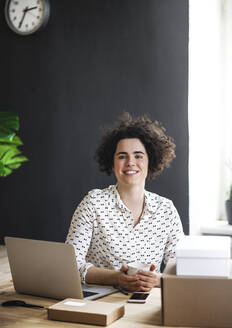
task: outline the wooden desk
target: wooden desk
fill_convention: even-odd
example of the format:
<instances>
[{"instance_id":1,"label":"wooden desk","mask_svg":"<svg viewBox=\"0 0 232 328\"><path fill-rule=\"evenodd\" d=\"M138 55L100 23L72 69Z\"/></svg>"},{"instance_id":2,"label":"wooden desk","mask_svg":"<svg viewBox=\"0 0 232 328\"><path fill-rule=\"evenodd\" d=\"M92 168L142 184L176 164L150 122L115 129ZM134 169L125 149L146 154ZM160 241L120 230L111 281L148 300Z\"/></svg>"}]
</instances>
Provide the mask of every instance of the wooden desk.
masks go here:
<instances>
[{"instance_id":1,"label":"wooden desk","mask_svg":"<svg viewBox=\"0 0 232 328\"><path fill-rule=\"evenodd\" d=\"M107 296L98 301L102 301L126 304L125 305L125 316L108 326L111 328L140 328L159 327L161 324L161 304L160 289L155 287L152 292L150 297L146 304L131 304L127 303L128 296L118 293ZM47 320L47 309L38 309L19 307L4 307L0 306L0 328L40 328L57 327L76 328L80 327L85 328L90 328L99 327L101 326L88 325ZM12 279L6 254L5 247L0 246L0 304L4 301L14 299L18 299L26 301L26 302L47 307L59 301L56 300L36 297L27 295L17 294L14 289L11 279Z\"/></svg>"}]
</instances>

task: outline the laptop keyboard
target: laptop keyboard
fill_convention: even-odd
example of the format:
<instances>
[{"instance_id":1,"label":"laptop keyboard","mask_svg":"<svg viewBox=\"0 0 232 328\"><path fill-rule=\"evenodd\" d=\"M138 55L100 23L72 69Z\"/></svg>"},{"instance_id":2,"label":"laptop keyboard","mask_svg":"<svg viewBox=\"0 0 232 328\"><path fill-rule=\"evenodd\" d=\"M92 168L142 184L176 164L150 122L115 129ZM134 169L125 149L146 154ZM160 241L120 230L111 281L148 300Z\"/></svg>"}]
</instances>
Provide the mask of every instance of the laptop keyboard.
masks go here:
<instances>
[{"instance_id":1,"label":"laptop keyboard","mask_svg":"<svg viewBox=\"0 0 232 328\"><path fill-rule=\"evenodd\" d=\"M97 294L99 293L88 291L83 291L83 294L84 298L89 297L87 296L92 296Z\"/></svg>"}]
</instances>

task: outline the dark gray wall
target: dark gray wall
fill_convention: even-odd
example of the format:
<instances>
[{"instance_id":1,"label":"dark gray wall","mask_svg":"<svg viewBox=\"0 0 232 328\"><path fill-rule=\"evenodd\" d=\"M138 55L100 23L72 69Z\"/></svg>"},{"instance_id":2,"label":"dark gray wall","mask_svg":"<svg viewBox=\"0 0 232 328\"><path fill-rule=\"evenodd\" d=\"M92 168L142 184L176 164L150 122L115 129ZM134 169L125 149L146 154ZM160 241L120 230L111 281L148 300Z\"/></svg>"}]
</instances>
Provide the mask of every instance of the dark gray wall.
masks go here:
<instances>
[{"instance_id":1,"label":"dark gray wall","mask_svg":"<svg viewBox=\"0 0 232 328\"><path fill-rule=\"evenodd\" d=\"M47 27L40 33L25 37L18 36L8 29L4 17L4 1L0 1L1 71L1 102L0 110L11 110L19 114L21 120L20 135L24 142L23 152L31 160L9 177L0 180L1 223L0 236L2 243L4 235L61 241L65 239L73 212L78 203L90 189L104 187L114 182L114 178L98 172L93 156L100 134L99 126L111 124L124 109L135 115L146 113L162 122L177 144L176 157L171 167L154 181L147 184L147 189L172 199L180 214L186 232L188 232L188 128L187 124L188 56L188 0L68 0L51 0L51 14Z\"/></svg>"}]
</instances>

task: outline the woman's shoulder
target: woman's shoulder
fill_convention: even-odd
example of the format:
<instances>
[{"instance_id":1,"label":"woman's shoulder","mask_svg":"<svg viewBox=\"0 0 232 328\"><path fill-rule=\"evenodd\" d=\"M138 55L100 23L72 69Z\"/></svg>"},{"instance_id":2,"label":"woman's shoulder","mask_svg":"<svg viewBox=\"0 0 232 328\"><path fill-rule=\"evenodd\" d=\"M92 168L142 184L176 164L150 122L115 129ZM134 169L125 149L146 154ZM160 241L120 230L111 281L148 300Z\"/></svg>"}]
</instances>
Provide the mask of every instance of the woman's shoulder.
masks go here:
<instances>
[{"instance_id":1,"label":"woman's shoulder","mask_svg":"<svg viewBox=\"0 0 232 328\"><path fill-rule=\"evenodd\" d=\"M160 206L162 205L166 207L172 207L174 206L172 200L171 200L156 193L148 191L146 191L146 196L148 203L152 204L156 204Z\"/></svg>"},{"instance_id":2,"label":"woman's shoulder","mask_svg":"<svg viewBox=\"0 0 232 328\"><path fill-rule=\"evenodd\" d=\"M155 193L150 192L146 192L147 206L147 207L150 212L158 215L158 214L162 215L165 220L167 219L171 219L171 220L179 217L178 213L172 201L172 200L169 199L165 197L159 195Z\"/></svg>"},{"instance_id":3,"label":"woman's shoulder","mask_svg":"<svg viewBox=\"0 0 232 328\"><path fill-rule=\"evenodd\" d=\"M107 199L113 195L115 194L116 185L111 185L106 188L102 189L100 189L96 188L89 191L85 198L86 199L88 199L92 201L96 200L98 201Z\"/></svg>"}]
</instances>

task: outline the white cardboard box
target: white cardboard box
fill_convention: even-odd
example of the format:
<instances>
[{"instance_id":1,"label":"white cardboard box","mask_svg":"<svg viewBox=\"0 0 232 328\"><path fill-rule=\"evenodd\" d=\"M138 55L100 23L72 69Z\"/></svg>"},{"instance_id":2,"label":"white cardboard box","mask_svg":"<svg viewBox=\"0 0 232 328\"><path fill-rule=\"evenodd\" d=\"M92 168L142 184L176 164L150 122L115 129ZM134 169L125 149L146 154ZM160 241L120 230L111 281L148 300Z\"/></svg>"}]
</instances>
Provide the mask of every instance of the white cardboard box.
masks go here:
<instances>
[{"instance_id":1,"label":"white cardboard box","mask_svg":"<svg viewBox=\"0 0 232 328\"><path fill-rule=\"evenodd\" d=\"M230 273L230 237L218 236L184 236L178 243L176 249L177 275L200 276L210 276L225 277L229 277Z\"/></svg>"}]
</instances>

